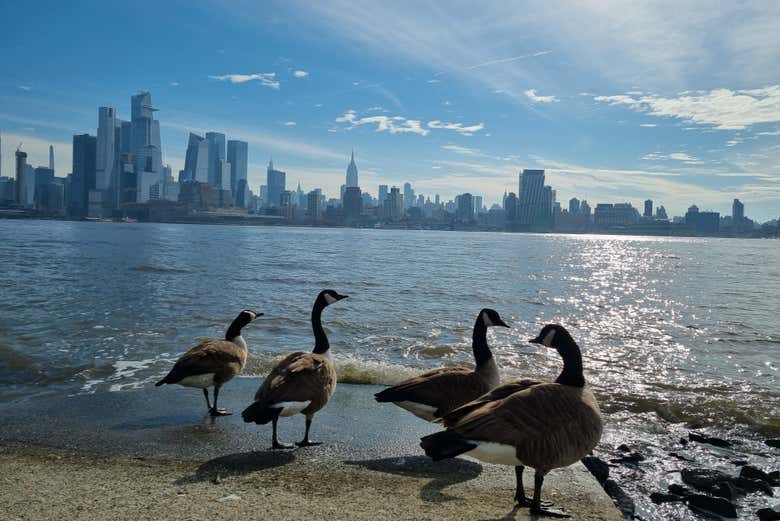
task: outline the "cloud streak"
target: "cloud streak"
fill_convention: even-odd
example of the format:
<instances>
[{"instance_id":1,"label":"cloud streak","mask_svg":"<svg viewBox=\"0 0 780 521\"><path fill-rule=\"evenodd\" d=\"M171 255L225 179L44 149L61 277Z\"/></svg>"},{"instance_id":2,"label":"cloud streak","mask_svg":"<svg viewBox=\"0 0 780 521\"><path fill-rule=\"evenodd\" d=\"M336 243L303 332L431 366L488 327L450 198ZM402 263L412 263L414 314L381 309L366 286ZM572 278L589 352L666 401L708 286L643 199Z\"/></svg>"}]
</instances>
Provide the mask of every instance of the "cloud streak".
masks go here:
<instances>
[{"instance_id":1,"label":"cloud streak","mask_svg":"<svg viewBox=\"0 0 780 521\"><path fill-rule=\"evenodd\" d=\"M534 103L550 103L560 101L556 97L551 95L547 96L542 95L538 94L535 89L529 89L524 91L525 96Z\"/></svg>"},{"instance_id":2,"label":"cloud streak","mask_svg":"<svg viewBox=\"0 0 780 521\"><path fill-rule=\"evenodd\" d=\"M262 85L279 91L280 86L279 82L275 80L276 74L274 73L254 73L252 74L236 74L214 75L209 76L210 79L229 82L235 84L240 84L250 82L258 82Z\"/></svg>"}]
</instances>

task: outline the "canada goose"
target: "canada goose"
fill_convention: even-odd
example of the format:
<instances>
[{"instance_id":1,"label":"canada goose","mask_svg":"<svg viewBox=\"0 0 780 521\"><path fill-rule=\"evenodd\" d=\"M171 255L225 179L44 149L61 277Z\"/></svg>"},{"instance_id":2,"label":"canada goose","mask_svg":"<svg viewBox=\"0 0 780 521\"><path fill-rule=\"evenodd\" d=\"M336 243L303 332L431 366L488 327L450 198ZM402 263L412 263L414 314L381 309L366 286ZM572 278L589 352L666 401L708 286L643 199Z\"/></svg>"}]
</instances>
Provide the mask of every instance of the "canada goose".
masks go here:
<instances>
[{"instance_id":1,"label":"canada goose","mask_svg":"<svg viewBox=\"0 0 780 521\"><path fill-rule=\"evenodd\" d=\"M376 401L382 403L391 402L427 421L433 421L452 410L481 396L499 384L498 368L487 343L487 328L493 326L509 327L495 310L486 308L480 311L474 324L472 347L476 365L474 369L463 367L450 367L433 370L409 379L375 394Z\"/></svg>"},{"instance_id":2,"label":"canada goose","mask_svg":"<svg viewBox=\"0 0 780 521\"><path fill-rule=\"evenodd\" d=\"M529 341L557 349L563 360L563 370L554 383L531 380L520 380L500 386L483 396L445 415L441 421L448 429L422 438L421 445L427 455L436 460L453 457L463 454L491 463L515 466L517 484L515 499L520 506L529 506L532 514L556 517L570 517L558 510L542 508L540 496L544 477L550 470L574 463L590 452L600 440L603 425L600 411L595 397L585 383L580 349L564 327L553 323L544 327L538 337ZM535 469L533 500L529 502L523 489L522 476L524 465Z\"/></svg>"},{"instance_id":3,"label":"canada goose","mask_svg":"<svg viewBox=\"0 0 780 521\"><path fill-rule=\"evenodd\" d=\"M312 326L315 339L315 346L312 353L296 352L287 356L271 371L256 393L254 402L241 413L245 422L261 424L273 423L272 449L292 448L291 445L280 443L277 436L277 423L280 416L285 417L300 413L306 416L305 434L303 440L295 445L302 447L320 444L309 440L309 432L314 414L325 406L335 389L337 381L336 371L329 350L329 343L321 322L321 311L329 305L347 297L332 290L323 290L317 297L314 303L311 315Z\"/></svg>"},{"instance_id":4,"label":"canada goose","mask_svg":"<svg viewBox=\"0 0 780 521\"><path fill-rule=\"evenodd\" d=\"M209 413L213 416L220 416L232 414L226 410L218 408L217 403L220 387L242 371L246 363L247 357L247 345L241 334L242 328L263 314L244 309L233 321L228 328L225 335L225 340L206 340L189 350L181 356L168 374L154 385L159 386L166 384L177 384L189 387L202 388L206 400ZM210 402L208 390L209 386L214 386L214 401L213 408Z\"/></svg>"}]
</instances>

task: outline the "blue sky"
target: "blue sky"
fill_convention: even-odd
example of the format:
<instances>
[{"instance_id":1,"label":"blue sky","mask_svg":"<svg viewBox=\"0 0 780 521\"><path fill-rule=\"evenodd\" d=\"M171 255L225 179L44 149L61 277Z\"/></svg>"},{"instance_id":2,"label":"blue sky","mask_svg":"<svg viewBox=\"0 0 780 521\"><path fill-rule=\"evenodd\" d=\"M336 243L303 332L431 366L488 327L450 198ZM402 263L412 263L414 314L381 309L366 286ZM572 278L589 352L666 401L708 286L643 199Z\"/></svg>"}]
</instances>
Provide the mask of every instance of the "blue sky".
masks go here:
<instances>
[{"instance_id":1,"label":"blue sky","mask_svg":"<svg viewBox=\"0 0 780 521\"><path fill-rule=\"evenodd\" d=\"M164 160L177 171L182 167L188 132L221 131L250 143L250 183L254 191L264 180L264 165L272 156L277 167L288 172L288 184L324 188L329 195L338 194L352 146L355 150L362 188L376 194L377 185L411 182L419 193L449 198L466 190L497 202L505 190L517 191L517 173L523 168L545 168L561 202L575 196L593 203L631 201L638 208L647 196L679 215L691 204L729 214L733 197L744 199L747 215L764 221L780 215L780 2L633 2L603 1L445 2L145 2L131 2L3 2L0 35L3 71L0 75L0 121L4 175L11 175L14 149L21 140L34 165L46 163L48 143L56 145L58 176L70 172L70 143L73 133L95 132L98 105L116 106L121 117L129 118L129 95L139 90L150 90L161 122Z\"/></svg>"}]
</instances>

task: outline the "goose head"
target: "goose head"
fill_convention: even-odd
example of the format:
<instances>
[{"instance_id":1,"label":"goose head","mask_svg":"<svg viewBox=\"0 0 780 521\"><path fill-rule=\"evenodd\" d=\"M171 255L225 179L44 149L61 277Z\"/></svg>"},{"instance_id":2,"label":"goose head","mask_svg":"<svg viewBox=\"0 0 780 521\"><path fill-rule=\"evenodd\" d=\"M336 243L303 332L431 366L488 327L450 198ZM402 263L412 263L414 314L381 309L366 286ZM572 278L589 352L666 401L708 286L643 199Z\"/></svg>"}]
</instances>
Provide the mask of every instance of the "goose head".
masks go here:
<instances>
[{"instance_id":1,"label":"goose head","mask_svg":"<svg viewBox=\"0 0 780 521\"><path fill-rule=\"evenodd\" d=\"M318 301L320 301L323 307L327 306L348 297L347 295L342 295L338 293L335 290L327 289L320 292L317 298Z\"/></svg>"},{"instance_id":2,"label":"goose head","mask_svg":"<svg viewBox=\"0 0 780 521\"><path fill-rule=\"evenodd\" d=\"M486 327L499 326L509 328L510 326L503 321L499 315L497 311L489 308L484 308L479 312L478 320Z\"/></svg>"},{"instance_id":3,"label":"goose head","mask_svg":"<svg viewBox=\"0 0 780 521\"><path fill-rule=\"evenodd\" d=\"M542 345L559 350L574 343L574 341L569 332L560 324L547 324L542 329L536 338L529 340L529 342Z\"/></svg>"},{"instance_id":4,"label":"goose head","mask_svg":"<svg viewBox=\"0 0 780 521\"><path fill-rule=\"evenodd\" d=\"M241 311L234 321L235 324L240 327L244 327L253 321L258 317L263 315L263 313L258 313L251 310L246 309Z\"/></svg>"}]
</instances>

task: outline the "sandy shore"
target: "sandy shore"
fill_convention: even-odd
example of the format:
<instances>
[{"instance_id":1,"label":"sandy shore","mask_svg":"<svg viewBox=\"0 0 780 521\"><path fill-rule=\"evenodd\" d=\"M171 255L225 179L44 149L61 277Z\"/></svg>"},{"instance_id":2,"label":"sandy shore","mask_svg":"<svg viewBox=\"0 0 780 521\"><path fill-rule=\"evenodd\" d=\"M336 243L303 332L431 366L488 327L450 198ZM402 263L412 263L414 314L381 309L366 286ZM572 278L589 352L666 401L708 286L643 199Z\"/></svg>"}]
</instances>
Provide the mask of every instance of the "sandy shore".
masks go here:
<instances>
[{"instance_id":1,"label":"sandy shore","mask_svg":"<svg viewBox=\"0 0 780 521\"><path fill-rule=\"evenodd\" d=\"M177 388L37 399L0 407L0 520L76 519L313 519L343 520L464 519L528 519L527 510L513 510L514 474L510 467L487 465L464 459L434 463L420 453L418 437L436 429L394 407L374 405L370 386L342 386L314 426L315 436L326 445L286 451L268 451L270 428L243 424L237 415L211 422L202 415L199 393ZM566 509L577 520L621 520L620 514L592 476L580 464L551 473L546 480L543 497ZM248 379L234 383L224 405L237 410L243 395L258 384ZM301 435L303 418L286 421L281 435L288 441ZM531 475L526 478L526 491L531 494Z\"/></svg>"}]
</instances>

